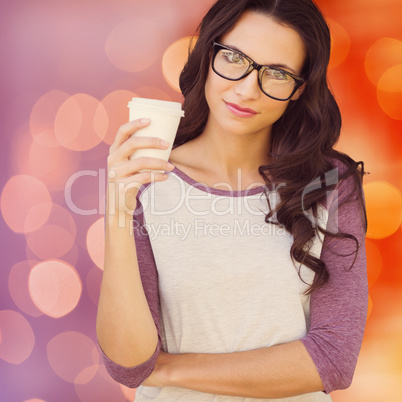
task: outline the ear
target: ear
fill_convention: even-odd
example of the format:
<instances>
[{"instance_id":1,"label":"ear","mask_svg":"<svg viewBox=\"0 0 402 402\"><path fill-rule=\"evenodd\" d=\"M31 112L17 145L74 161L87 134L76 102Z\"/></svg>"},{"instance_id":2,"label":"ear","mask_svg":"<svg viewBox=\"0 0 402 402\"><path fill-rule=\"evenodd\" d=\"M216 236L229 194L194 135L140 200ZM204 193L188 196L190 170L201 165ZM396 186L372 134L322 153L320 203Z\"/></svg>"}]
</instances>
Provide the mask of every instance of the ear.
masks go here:
<instances>
[{"instance_id":1,"label":"ear","mask_svg":"<svg viewBox=\"0 0 402 402\"><path fill-rule=\"evenodd\" d=\"M299 87L295 93L291 98L290 100L292 101L296 101L300 97L303 92L305 87L305 83Z\"/></svg>"}]
</instances>

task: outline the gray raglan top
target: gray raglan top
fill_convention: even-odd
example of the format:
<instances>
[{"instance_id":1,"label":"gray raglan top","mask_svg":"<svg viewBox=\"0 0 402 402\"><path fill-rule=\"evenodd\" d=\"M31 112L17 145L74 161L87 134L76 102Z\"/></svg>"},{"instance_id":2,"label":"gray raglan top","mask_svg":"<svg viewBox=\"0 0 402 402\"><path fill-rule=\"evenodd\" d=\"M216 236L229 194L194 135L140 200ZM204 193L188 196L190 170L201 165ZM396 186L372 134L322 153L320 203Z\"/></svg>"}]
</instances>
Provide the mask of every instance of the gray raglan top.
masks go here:
<instances>
[{"instance_id":1,"label":"gray raglan top","mask_svg":"<svg viewBox=\"0 0 402 402\"><path fill-rule=\"evenodd\" d=\"M355 255L355 243L347 239L340 240L317 235L310 247L310 253L320 257L326 264L330 274L329 283L308 296L304 293L315 276L310 269L293 263L289 253L293 238L283 227L265 222L264 217L268 209L266 195L274 206L278 199L276 191L266 192L265 186L244 191L218 190L196 182L175 167L167 181L143 186L139 192L133 227L143 287L159 334L159 343L153 356L141 365L127 368L114 363L102 352L106 368L115 380L130 387L138 387L135 401L187 402L192 401L253 401L257 399L216 395L175 387L156 388L139 386L153 370L160 349L170 353L224 353L256 349L300 339L314 361L325 387L325 391L277 400L283 402L309 402L332 401L328 393L334 390L348 387L351 383L364 332L368 296L362 212L355 195L350 195L353 187L351 177L339 183L335 190L329 193L325 205L319 207L318 219L314 223L330 230L353 234L360 241L359 253Z\"/></svg>"}]
</instances>

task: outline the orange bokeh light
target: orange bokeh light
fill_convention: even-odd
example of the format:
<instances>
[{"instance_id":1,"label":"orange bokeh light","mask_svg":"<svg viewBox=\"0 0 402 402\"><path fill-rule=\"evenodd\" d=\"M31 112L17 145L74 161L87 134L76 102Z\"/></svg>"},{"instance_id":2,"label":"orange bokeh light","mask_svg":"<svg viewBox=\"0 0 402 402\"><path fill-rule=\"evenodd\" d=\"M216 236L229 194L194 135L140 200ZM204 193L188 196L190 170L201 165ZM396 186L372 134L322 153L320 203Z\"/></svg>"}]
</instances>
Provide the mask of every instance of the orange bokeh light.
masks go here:
<instances>
[{"instance_id":1,"label":"orange bokeh light","mask_svg":"<svg viewBox=\"0 0 402 402\"><path fill-rule=\"evenodd\" d=\"M55 122L55 133L57 141L63 146L68 149L76 151L85 151L93 148L101 142L106 134L108 123L108 118L106 110L98 100L91 96L86 94L81 93L72 96L61 105L56 115Z\"/></svg>"},{"instance_id":2,"label":"orange bokeh light","mask_svg":"<svg viewBox=\"0 0 402 402\"><path fill-rule=\"evenodd\" d=\"M45 184L36 178L28 175L17 175L11 177L7 182L3 189L1 196L1 210L5 221L12 230L18 233L27 233L35 230L42 226L48 218L51 208L51 196Z\"/></svg>"},{"instance_id":3,"label":"orange bokeh light","mask_svg":"<svg viewBox=\"0 0 402 402\"><path fill-rule=\"evenodd\" d=\"M402 221L402 195L398 188L384 181L376 181L364 185L364 191L365 195L368 221L368 226L367 237L375 239L385 238L393 234L399 227Z\"/></svg>"},{"instance_id":4,"label":"orange bokeh light","mask_svg":"<svg viewBox=\"0 0 402 402\"><path fill-rule=\"evenodd\" d=\"M107 113L109 118L109 123L107 133L103 140L105 142L110 145L112 144L115 138L117 132L120 126L128 122L129 118L128 119L129 114L127 106L129 101L136 96L135 93L127 90L117 90L108 94L101 102Z\"/></svg>"},{"instance_id":5,"label":"orange bokeh light","mask_svg":"<svg viewBox=\"0 0 402 402\"><path fill-rule=\"evenodd\" d=\"M20 313L10 310L2 310L0 313L0 330L1 334L0 341L0 358L9 363L15 364L19 364L26 360L31 354L35 343L35 339L33 331L29 323Z\"/></svg>"},{"instance_id":6,"label":"orange bokeh light","mask_svg":"<svg viewBox=\"0 0 402 402\"><path fill-rule=\"evenodd\" d=\"M103 269L104 259L104 250L105 246L104 235L104 228L105 222L103 217L94 222L91 226L88 231L86 241L87 250L93 262L101 269Z\"/></svg>"},{"instance_id":7,"label":"orange bokeh light","mask_svg":"<svg viewBox=\"0 0 402 402\"><path fill-rule=\"evenodd\" d=\"M25 400L24 402L47 402L41 399L34 398L34 399Z\"/></svg>"},{"instance_id":8,"label":"orange bokeh light","mask_svg":"<svg viewBox=\"0 0 402 402\"><path fill-rule=\"evenodd\" d=\"M356 119L351 116L346 116L344 120L344 127L339 140L336 146L337 150L346 153L357 161L364 160L365 168L367 172L379 174L382 179L389 181L394 180L394 168L391 164L393 151L395 150L395 141L388 136L384 135L377 135L383 128L381 122L375 120L365 119ZM372 175L364 176L364 181L373 180ZM375 148L369 139L375 138Z\"/></svg>"},{"instance_id":9,"label":"orange bokeh light","mask_svg":"<svg viewBox=\"0 0 402 402\"><path fill-rule=\"evenodd\" d=\"M344 61L349 53L351 42L350 38L347 32L342 25L335 21L331 19L326 19L330 27L332 43L331 54L329 66L330 69L335 67Z\"/></svg>"},{"instance_id":10,"label":"orange bokeh light","mask_svg":"<svg viewBox=\"0 0 402 402\"><path fill-rule=\"evenodd\" d=\"M28 280L33 265L35 265L34 261L23 261L14 265L11 270L9 276L8 285L10 294L13 300L17 307L30 316L37 317L43 314L35 305L32 300L29 294Z\"/></svg>"},{"instance_id":11,"label":"orange bokeh light","mask_svg":"<svg viewBox=\"0 0 402 402\"><path fill-rule=\"evenodd\" d=\"M54 318L60 318L71 312L76 306L80 298L82 290L82 285L78 274L74 268L67 263L55 260L40 262L32 270L29 279L29 291L33 301L40 310L47 315Z\"/></svg>"},{"instance_id":12,"label":"orange bokeh light","mask_svg":"<svg viewBox=\"0 0 402 402\"><path fill-rule=\"evenodd\" d=\"M179 77L182 70L188 58L189 50L190 48L192 50L196 43L196 38L190 37L186 37L177 41L170 45L163 55L162 66L163 74L166 80L171 87L180 93L179 81Z\"/></svg>"},{"instance_id":13,"label":"orange bokeh light","mask_svg":"<svg viewBox=\"0 0 402 402\"><path fill-rule=\"evenodd\" d=\"M51 212L47 222L41 228L26 235L28 247L41 259L56 259L67 253L72 247L74 243L76 235L76 225L71 213L57 204L53 204Z\"/></svg>"},{"instance_id":14,"label":"orange bokeh light","mask_svg":"<svg viewBox=\"0 0 402 402\"><path fill-rule=\"evenodd\" d=\"M27 168L30 174L46 183L47 187L52 190L62 190L67 180L78 168L81 159L80 155L73 154L73 152L59 146L57 147L50 147L42 145L35 141L33 141L30 147L29 152L24 158L26 160Z\"/></svg>"},{"instance_id":15,"label":"orange bokeh light","mask_svg":"<svg viewBox=\"0 0 402 402\"><path fill-rule=\"evenodd\" d=\"M371 82L376 86L382 76L389 68L402 63L402 41L392 38L385 37L378 40L371 46L366 55L365 62L365 67L366 73Z\"/></svg>"},{"instance_id":16,"label":"orange bokeh light","mask_svg":"<svg viewBox=\"0 0 402 402\"><path fill-rule=\"evenodd\" d=\"M78 332L70 331L58 334L50 340L47 346L47 357L50 365L59 377L69 382L73 383L80 372L89 366L96 365L99 363L99 353L97 353L97 345L87 336Z\"/></svg>"},{"instance_id":17,"label":"orange bokeh light","mask_svg":"<svg viewBox=\"0 0 402 402\"><path fill-rule=\"evenodd\" d=\"M56 114L63 103L70 97L69 94L59 90L52 90L40 97L35 104L32 109L30 117L30 130L33 137L38 144L47 147L59 147L59 144L55 137L54 126Z\"/></svg>"},{"instance_id":18,"label":"orange bokeh light","mask_svg":"<svg viewBox=\"0 0 402 402\"><path fill-rule=\"evenodd\" d=\"M368 282L369 288L376 282L380 275L382 270L383 260L380 252L378 248L374 243L374 242L367 239L366 242L367 269L368 273Z\"/></svg>"},{"instance_id":19,"label":"orange bokeh light","mask_svg":"<svg viewBox=\"0 0 402 402\"><path fill-rule=\"evenodd\" d=\"M382 318L374 331L380 333L381 337L377 335L373 337L367 338L363 342L362 354L359 357L358 369L354 378L352 387L346 391L340 392L334 402L342 401L347 402L399 402L402 394L402 382L400 381L402 344L401 346L400 313L388 315ZM376 303L373 308L376 309Z\"/></svg>"},{"instance_id":20,"label":"orange bokeh light","mask_svg":"<svg viewBox=\"0 0 402 402\"><path fill-rule=\"evenodd\" d=\"M31 147L34 141L30 132L28 125L24 124L16 130L10 149L9 154L9 163L10 169L13 173L18 174L29 174L30 169L29 166L29 155Z\"/></svg>"},{"instance_id":21,"label":"orange bokeh light","mask_svg":"<svg viewBox=\"0 0 402 402\"><path fill-rule=\"evenodd\" d=\"M402 92L402 80L401 76L402 70L402 63L392 67L387 70L381 77L379 81L377 86L378 90L388 92L396 92L394 93Z\"/></svg>"},{"instance_id":22,"label":"orange bokeh light","mask_svg":"<svg viewBox=\"0 0 402 402\"><path fill-rule=\"evenodd\" d=\"M368 306L367 315L367 319L369 318L372 312L373 308L373 302L371 297L369 294L368 299Z\"/></svg>"},{"instance_id":23,"label":"orange bokeh light","mask_svg":"<svg viewBox=\"0 0 402 402\"><path fill-rule=\"evenodd\" d=\"M125 396L124 396L118 383L111 379L103 364L86 367L77 377L74 382L75 390L81 402L105 401L122 402L127 402Z\"/></svg>"},{"instance_id":24,"label":"orange bokeh light","mask_svg":"<svg viewBox=\"0 0 402 402\"><path fill-rule=\"evenodd\" d=\"M80 255L81 251L78 246L75 242L72 247L67 253L62 256L62 261L66 262L70 265L74 266L77 264L79 253ZM36 265L36 264L41 261L37 261L38 259L37 255L30 249L28 245L27 246L25 251L26 253L26 259L29 260L36 260L35 264L31 264L32 267Z\"/></svg>"},{"instance_id":25,"label":"orange bokeh light","mask_svg":"<svg viewBox=\"0 0 402 402\"><path fill-rule=\"evenodd\" d=\"M388 69L381 77L378 83L377 90L377 94L378 102L384 112L390 117L397 120L402 120L402 64L399 64Z\"/></svg>"},{"instance_id":26,"label":"orange bokeh light","mask_svg":"<svg viewBox=\"0 0 402 402\"><path fill-rule=\"evenodd\" d=\"M108 37L105 46L105 51L108 58L115 67L126 72L137 72L145 70L155 63L161 52L161 42L160 31L156 22L150 18L134 18L122 22L112 30Z\"/></svg>"},{"instance_id":27,"label":"orange bokeh light","mask_svg":"<svg viewBox=\"0 0 402 402\"><path fill-rule=\"evenodd\" d=\"M87 384L87 383L93 379L96 374L100 364L96 364L85 368L85 369L80 372L74 380L74 384L81 385Z\"/></svg>"},{"instance_id":28,"label":"orange bokeh light","mask_svg":"<svg viewBox=\"0 0 402 402\"><path fill-rule=\"evenodd\" d=\"M30 250L34 252L35 255L42 259L59 258L68 252L74 244L74 238L70 232L66 230L61 226L56 225L46 224L36 231L27 236L27 243Z\"/></svg>"}]
</instances>

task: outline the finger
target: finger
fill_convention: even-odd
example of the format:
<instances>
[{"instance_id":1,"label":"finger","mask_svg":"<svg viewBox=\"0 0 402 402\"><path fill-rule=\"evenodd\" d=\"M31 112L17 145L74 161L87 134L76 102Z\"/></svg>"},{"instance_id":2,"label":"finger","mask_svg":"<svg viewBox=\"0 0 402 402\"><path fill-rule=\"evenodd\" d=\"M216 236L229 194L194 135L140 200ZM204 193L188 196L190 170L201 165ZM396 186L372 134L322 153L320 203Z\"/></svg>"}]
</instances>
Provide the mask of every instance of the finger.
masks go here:
<instances>
[{"instance_id":1,"label":"finger","mask_svg":"<svg viewBox=\"0 0 402 402\"><path fill-rule=\"evenodd\" d=\"M142 185L149 183L164 181L168 179L168 174L152 171L144 171L133 175L130 179L126 178L126 179L118 182L123 184L121 184L121 188L125 191L134 188L138 190Z\"/></svg>"},{"instance_id":2,"label":"finger","mask_svg":"<svg viewBox=\"0 0 402 402\"><path fill-rule=\"evenodd\" d=\"M169 162L163 160L158 158L154 158L140 157L142 158L137 158L130 161L117 164L112 167L109 167L108 172L108 177L110 181L117 182L123 182L136 180L137 177L140 173L147 172L154 175L159 173L170 172L174 169L174 165Z\"/></svg>"},{"instance_id":3,"label":"finger","mask_svg":"<svg viewBox=\"0 0 402 402\"><path fill-rule=\"evenodd\" d=\"M169 172L174 169L174 165L169 162L163 160L158 158L140 157L132 160L124 164L121 164L119 170L118 174L122 177L132 176L133 175L144 170L161 171L165 172Z\"/></svg>"},{"instance_id":4,"label":"finger","mask_svg":"<svg viewBox=\"0 0 402 402\"><path fill-rule=\"evenodd\" d=\"M137 174L135 178L137 182L139 182L143 184L155 182L164 181L168 179L169 175L165 173L156 172L152 171L145 171Z\"/></svg>"},{"instance_id":5,"label":"finger","mask_svg":"<svg viewBox=\"0 0 402 402\"><path fill-rule=\"evenodd\" d=\"M118 160L125 160L129 159L132 154L138 149L156 149L165 150L169 148L170 144L156 137L145 137L132 135L129 139L122 144L115 152L116 158Z\"/></svg>"},{"instance_id":6,"label":"finger","mask_svg":"<svg viewBox=\"0 0 402 402\"><path fill-rule=\"evenodd\" d=\"M139 129L147 127L150 123L150 119L139 119L132 121L121 126L118 130L114 141L110 148L109 153L113 153L117 149L134 133Z\"/></svg>"}]
</instances>

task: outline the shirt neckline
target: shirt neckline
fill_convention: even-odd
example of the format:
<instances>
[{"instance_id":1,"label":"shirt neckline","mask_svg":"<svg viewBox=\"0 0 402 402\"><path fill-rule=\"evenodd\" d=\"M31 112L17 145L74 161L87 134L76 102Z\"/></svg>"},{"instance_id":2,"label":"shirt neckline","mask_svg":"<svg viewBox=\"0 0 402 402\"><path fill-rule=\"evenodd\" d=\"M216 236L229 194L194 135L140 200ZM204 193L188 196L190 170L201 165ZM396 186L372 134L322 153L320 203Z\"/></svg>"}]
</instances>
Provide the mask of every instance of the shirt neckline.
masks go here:
<instances>
[{"instance_id":1,"label":"shirt neckline","mask_svg":"<svg viewBox=\"0 0 402 402\"><path fill-rule=\"evenodd\" d=\"M261 185L263 186L254 187L250 189L240 190L225 190L213 188L203 183L198 182L190 177L175 166L171 173L173 173L178 177L188 184L200 190L211 194L229 197L243 197L250 196L266 192L268 187Z\"/></svg>"}]
</instances>

